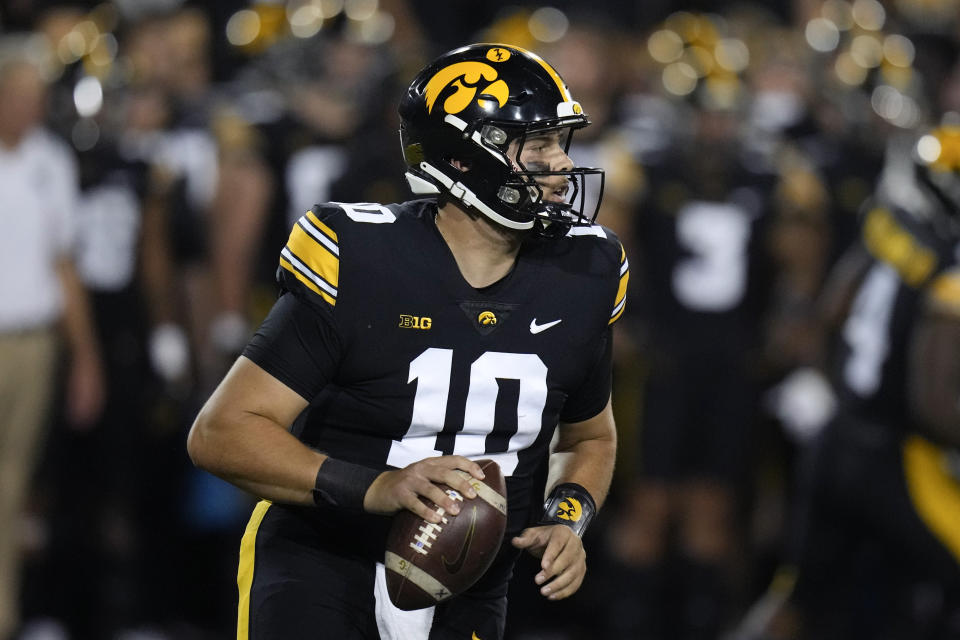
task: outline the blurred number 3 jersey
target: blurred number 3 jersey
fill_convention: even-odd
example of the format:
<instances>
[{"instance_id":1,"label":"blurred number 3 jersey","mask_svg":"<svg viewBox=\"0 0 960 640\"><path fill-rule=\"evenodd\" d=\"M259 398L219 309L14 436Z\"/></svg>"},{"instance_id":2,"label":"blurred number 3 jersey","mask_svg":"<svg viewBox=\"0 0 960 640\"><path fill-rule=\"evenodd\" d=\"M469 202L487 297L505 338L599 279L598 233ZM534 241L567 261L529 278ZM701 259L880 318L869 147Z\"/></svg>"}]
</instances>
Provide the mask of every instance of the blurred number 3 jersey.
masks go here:
<instances>
[{"instance_id":1,"label":"blurred number 3 jersey","mask_svg":"<svg viewBox=\"0 0 960 640\"><path fill-rule=\"evenodd\" d=\"M575 227L563 238L525 243L510 274L488 287L475 289L466 282L434 222L438 207L433 199L391 205L331 203L314 207L297 221L281 254L278 277L281 288L314 307L323 326L322 343L306 345L322 364L308 380L281 379L311 402L311 408L295 423L294 432L303 442L332 456L374 467L402 467L427 457L449 454L497 460L507 480L511 500L525 494L546 453L557 422L578 422L599 414L610 395L611 326L623 313L628 275L628 261L619 240L603 226ZM249 349L258 365L268 356Z\"/></svg>"}]
</instances>

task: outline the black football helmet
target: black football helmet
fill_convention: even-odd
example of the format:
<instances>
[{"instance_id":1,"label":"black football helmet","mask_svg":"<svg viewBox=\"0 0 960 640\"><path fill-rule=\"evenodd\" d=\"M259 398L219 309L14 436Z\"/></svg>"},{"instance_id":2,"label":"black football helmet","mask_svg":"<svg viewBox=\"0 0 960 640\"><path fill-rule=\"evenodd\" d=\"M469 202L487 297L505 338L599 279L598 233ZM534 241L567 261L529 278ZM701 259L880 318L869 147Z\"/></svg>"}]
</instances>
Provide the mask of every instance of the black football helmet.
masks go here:
<instances>
[{"instance_id":1,"label":"black football helmet","mask_svg":"<svg viewBox=\"0 0 960 640\"><path fill-rule=\"evenodd\" d=\"M949 123L935 128L920 137L915 145L914 158L918 183L936 198L945 214L933 222L938 229L946 232L955 237L960 235L960 124Z\"/></svg>"},{"instance_id":2,"label":"black football helmet","mask_svg":"<svg viewBox=\"0 0 960 640\"><path fill-rule=\"evenodd\" d=\"M418 194L441 194L468 209L476 210L502 226L554 236L565 233L570 226L591 224L597 215L602 197L604 175L602 169L575 167L551 168L548 163L529 160L534 140L549 139L558 143L566 154L574 130L587 126L589 121L557 72L543 58L516 46L497 44L474 44L445 53L418 73L399 104L401 142L411 189ZM587 178L598 190L593 211L585 212L586 203L594 201L585 197Z\"/></svg>"}]
</instances>

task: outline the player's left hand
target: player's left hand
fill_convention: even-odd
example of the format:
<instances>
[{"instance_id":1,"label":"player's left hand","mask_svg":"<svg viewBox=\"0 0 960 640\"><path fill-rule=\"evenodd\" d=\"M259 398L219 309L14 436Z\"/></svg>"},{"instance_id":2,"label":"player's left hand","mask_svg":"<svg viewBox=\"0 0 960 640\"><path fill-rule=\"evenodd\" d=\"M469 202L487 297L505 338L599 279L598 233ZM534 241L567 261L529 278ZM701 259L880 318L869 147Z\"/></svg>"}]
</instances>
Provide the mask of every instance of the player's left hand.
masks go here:
<instances>
[{"instance_id":1,"label":"player's left hand","mask_svg":"<svg viewBox=\"0 0 960 640\"><path fill-rule=\"evenodd\" d=\"M512 539L513 546L522 549L526 549L533 555L541 559L541 570L535 577L536 584L541 586L540 593L551 600L560 600L572 595L580 588L586 573L586 556L581 539L569 527L557 524L531 527L526 529Z\"/></svg>"}]
</instances>

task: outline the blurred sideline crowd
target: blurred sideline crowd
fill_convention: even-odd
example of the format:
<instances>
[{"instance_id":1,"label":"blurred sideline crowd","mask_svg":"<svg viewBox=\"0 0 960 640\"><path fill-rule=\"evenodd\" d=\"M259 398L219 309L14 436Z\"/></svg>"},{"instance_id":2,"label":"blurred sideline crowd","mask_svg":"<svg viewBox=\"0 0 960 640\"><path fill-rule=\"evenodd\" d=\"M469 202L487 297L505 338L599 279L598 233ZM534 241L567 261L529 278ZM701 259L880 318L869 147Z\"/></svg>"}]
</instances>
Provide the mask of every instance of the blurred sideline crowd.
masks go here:
<instances>
[{"instance_id":1,"label":"blurred sideline crowd","mask_svg":"<svg viewBox=\"0 0 960 640\"><path fill-rule=\"evenodd\" d=\"M629 304L617 333L614 403L621 440L617 473L608 504L586 538L590 569L583 590L568 602L546 603L532 587L532 567L522 565L510 598L510 639L748 639L737 627L773 579L792 526L796 459L830 417L836 400L821 372L825 346L816 306L828 274L857 234L860 208L882 180L897 180L897 158L946 113L960 110L960 3L955 0L802 0L745 4L652 2L530 3L353 0L0 2L0 526L0 639L200 640L232 637L236 614L235 557L253 499L190 466L183 443L192 418L274 302L276 258L292 223L315 202L395 202L407 199L395 106L407 82L431 57L460 44L484 40L520 45L541 54L557 68L594 123L574 138L573 161L607 169L600 221L618 232L634 265ZM850 616L881 615L890 600L860 601ZM884 578L868 571L861 579L865 594L881 594ZM9 241L27 226L37 249ZM863 638L920 638L877 633Z\"/></svg>"}]
</instances>

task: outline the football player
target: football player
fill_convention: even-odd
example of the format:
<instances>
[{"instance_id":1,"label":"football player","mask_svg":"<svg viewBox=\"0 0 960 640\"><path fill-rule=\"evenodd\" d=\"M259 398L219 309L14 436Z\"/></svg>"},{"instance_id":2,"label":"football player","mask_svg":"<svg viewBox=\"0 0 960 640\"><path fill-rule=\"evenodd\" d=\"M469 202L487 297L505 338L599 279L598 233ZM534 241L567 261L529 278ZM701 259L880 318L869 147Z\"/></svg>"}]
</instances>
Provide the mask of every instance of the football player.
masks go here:
<instances>
[{"instance_id":1,"label":"football player","mask_svg":"<svg viewBox=\"0 0 960 640\"><path fill-rule=\"evenodd\" d=\"M4 523L0 530L0 638L14 637L20 614L22 550L17 530L24 507L32 491L34 474L42 453L51 408L57 407L71 428L79 432L95 427L100 417L109 383L104 374L103 356L86 288L78 273L74 252L79 199L76 158L45 123L50 89L42 52L30 47L27 35L5 34L0 39L0 154L4 168L0 172L0 357L0 519Z\"/></svg>"},{"instance_id":2,"label":"football player","mask_svg":"<svg viewBox=\"0 0 960 640\"><path fill-rule=\"evenodd\" d=\"M770 306L771 281L778 267L769 242L778 213L774 204L780 178L771 159L755 157L739 128L740 110L699 106L689 114L691 136L645 161L647 192L635 209L631 239L637 245L642 274L641 291L648 303L639 308L635 333L648 365L643 384L637 462L621 513L611 529L610 549L620 588L608 598L610 638L651 637L715 638L733 604L736 578L730 570L740 542L738 516L752 467L751 449L760 377L757 373L764 316Z\"/></svg>"},{"instance_id":3,"label":"football player","mask_svg":"<svg viewBox=\"0 0 960 640\"><path fill-rule=\"evenodd\" d=\"M280 298L243 353L199 413L187 443L194 463L263 498L254 511L240 548L238 638L456 638L503 639L508 580L523 548L542 559L535 583L546 599L561 600L577 591L587 570L581 536L608 491L615 454L615 428L610 405L611 327L623 312L628 274L627 258L617 237L594 221L597 209L584 211L588 187L602 188L602 170L575 167L567 154L572 133L590 123L554 68L537 55L513 46L477 43L442 55L416 75L400 103L401 139L410 187L425 198L394 205L331 203L316 206L297 221L279 258ZM441 519L421 498L457 514L459 506L437 486L443 482L471 499L476 493L457 471L481 478L478 458L495 459L506 478L509 516L505 540L490 570L467 592L427 609L402 613L387 598L382 560L390 515L406 508L435 524ZM557 507L571 497L583 508L572 516ZM539 491L545 476L549 495L541 513Z\"/></svg>"},{"instance_id":4,"label":"football player","mask_svg":"<svg viewBox=\"0 0 960 640\"><path fill-rule=\"evenodd\" d=\"M801 480L801 504L791 547L792 565L780 571L767 595L748 617L737 637L752 637L765 627L763 637L825 639L859 637L960 638L960 406L957 401L960 378L960 217L960 125L944 125L920 137L907 156L891 159L877 195L864 206L859 238L835 269L823 296L826 319L837 318L833 368L839 411L811 447Z\"/></svg>"}]
</instances>

